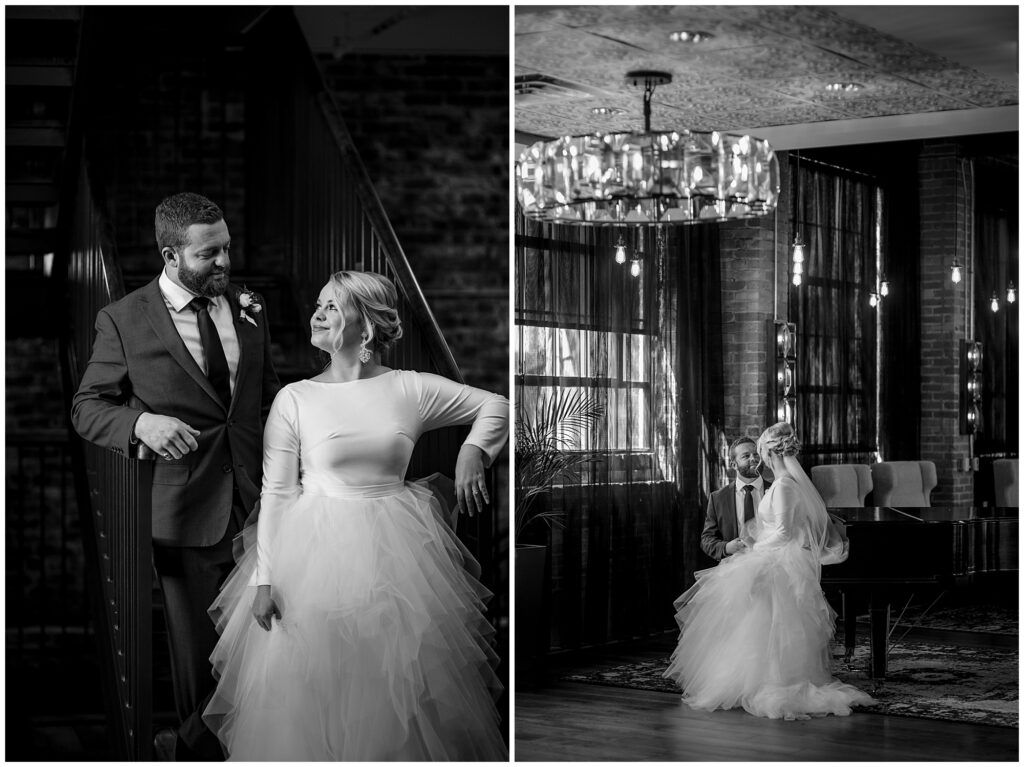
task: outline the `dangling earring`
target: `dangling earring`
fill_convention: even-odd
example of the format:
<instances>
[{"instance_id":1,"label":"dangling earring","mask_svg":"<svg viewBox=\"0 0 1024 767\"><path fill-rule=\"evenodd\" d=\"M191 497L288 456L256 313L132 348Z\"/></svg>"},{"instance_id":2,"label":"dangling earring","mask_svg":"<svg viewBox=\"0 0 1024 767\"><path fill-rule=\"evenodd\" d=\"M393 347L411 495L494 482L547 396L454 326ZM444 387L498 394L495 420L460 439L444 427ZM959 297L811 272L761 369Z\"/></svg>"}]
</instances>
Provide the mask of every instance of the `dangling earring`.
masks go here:
<instances>
[{"instance_id":1,"label":"dangling earring","mask_svg":"<svg viewBox=\"0 0 1024 767\"><path fill-rule=\"evenodd\" d=\"M363 364L367 364L372 356L367 346L367 345L369 339L363 335L358 356L359 361Z\"/></svg>"}]
</instances>

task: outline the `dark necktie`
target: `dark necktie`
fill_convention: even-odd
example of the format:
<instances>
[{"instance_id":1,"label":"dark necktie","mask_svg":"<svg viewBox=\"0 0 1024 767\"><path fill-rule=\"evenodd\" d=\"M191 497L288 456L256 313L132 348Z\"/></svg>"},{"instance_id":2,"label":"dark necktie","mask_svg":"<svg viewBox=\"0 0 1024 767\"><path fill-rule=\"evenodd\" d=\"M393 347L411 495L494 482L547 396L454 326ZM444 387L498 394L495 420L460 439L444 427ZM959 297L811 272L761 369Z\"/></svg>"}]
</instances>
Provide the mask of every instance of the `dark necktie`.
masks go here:
<instances>
[{"instance_id":1,"label":"dark necktie","mask_svg":"<svg viewBox=\"0 0 1024 767\"><path fill-rule=\"evenodd\" d=\"M203 297L195 297L189 304L197 316L201 340L205 355L208 369L207 376L225 406L229 407L231 398L230 389L230 374L226 358L217 329L209 311L210 299Z\"/></svg>"},{"instance_id":2,"label":"dark necktie","mask_svg":"<svg viewBox=\"0 0 1024 767\"><path fill-rule=\"evenodd\" d=\"M753 486L749 484L742 486L742 492L744 493L743 504L743 513L744 523L751 521L755 516L753 500L752 496Z\"/></svg>"}]
</instances>

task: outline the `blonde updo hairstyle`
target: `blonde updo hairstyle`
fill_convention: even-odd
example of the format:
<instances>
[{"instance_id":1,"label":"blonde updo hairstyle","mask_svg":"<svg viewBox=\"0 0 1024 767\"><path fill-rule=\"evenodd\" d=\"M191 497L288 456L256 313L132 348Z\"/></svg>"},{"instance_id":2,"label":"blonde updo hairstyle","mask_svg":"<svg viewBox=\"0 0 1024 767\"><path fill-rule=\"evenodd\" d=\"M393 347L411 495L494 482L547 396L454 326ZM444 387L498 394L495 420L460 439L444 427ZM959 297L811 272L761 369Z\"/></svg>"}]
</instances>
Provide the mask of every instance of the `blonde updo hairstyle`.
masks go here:
<instances>
[{"instance_id":1,"label":"blonde updo hairstyle","mask_svg":"<svg viewBox=\"0 0 1024 767\"><path fill-rule=\"evenodd\" d=\"M383 354L398 340L402 337L403 332L397 309L398 297L396 287L390 279L378 273L354 271L338 271L331 276L338 301L343 306L350 303L362 319L363 331L367 337L366 348L373 353Z\"/></svg>"},{"instance_id":2,"label":"blonde updo hairstyle","mask_svg":"<svg viewBox=\"0 0 1024 767\"><path fill-rule=\"evenodd\" d=\"M767 428L760 436L757 443L759 453L764 451L783 458L797 456L801 449L801 445L792 426L786 422L779 422Z\"/></svg>"}]
</instances>

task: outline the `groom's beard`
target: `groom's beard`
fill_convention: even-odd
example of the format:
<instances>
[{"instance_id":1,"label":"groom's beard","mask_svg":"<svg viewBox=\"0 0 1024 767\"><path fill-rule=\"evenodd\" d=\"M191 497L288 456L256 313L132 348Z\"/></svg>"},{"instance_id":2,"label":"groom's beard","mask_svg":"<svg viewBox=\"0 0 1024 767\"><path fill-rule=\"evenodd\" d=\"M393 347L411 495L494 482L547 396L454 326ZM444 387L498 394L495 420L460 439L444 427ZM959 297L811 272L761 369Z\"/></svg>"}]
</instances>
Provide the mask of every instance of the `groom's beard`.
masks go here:
<instances>
[{"instance_id":1,"label":"groom's beard","mask_svg":"<svg viewBox=\"0 0 1024 767\"><path fill-rule=\"evenodd\" d=\"M197 295L210 298L218 297L224 293L228 286L230 274L230 267L220 271L214 271L204 276L186 266L183 262L178 264L178 278L182 285Z\"/></svg>"},{"instance_id":2,"label":"groom's beard","mask_svg":"<svg viewBox=\"0 0 1024 767\"><path fill-rule=\"evenodd\" d=\"M759 466L754 467L742 468L737 468L737 473L742 477L746 479L753 480L757 479L760 476L758 470Z\"/></svg>"}]
</instances>

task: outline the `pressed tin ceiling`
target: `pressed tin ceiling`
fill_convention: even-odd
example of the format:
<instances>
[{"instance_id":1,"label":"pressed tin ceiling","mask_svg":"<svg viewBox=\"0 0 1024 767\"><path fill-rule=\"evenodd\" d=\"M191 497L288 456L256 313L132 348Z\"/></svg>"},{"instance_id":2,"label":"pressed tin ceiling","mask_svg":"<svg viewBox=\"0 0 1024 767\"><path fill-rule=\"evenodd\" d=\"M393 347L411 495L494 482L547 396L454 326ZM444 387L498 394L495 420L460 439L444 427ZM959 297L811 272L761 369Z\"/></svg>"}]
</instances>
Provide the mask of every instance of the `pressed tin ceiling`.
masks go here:
<instances>
[{"instance_id":1,"label":"pressed tin ceiling","mask_svg":"<svg viewBox=\"0 0 1024 767\"><path fill-rule=\"evenodd\" d=\"M756 133L780 149L1017 130L1017 46L1018 10L1016 6L678 6L517 6L515 19L516 125L518 143L540 137L634 130L642 127L642 94L623 80L628 69L664 70L673 74L673 82L655 89L652 104L652 130L680 128ZM670 41L670 32L686 30L710 33L713 37L701 43L683 44ZM828 91L827 84L859 83L859 91ZM594 107L611 108L611 114L594 115Z\"/></svg>"}]
</instances>

